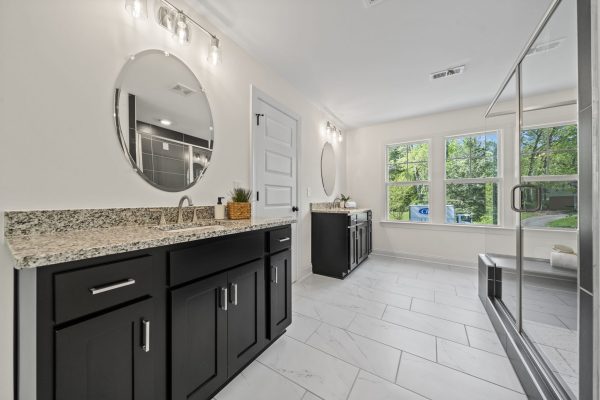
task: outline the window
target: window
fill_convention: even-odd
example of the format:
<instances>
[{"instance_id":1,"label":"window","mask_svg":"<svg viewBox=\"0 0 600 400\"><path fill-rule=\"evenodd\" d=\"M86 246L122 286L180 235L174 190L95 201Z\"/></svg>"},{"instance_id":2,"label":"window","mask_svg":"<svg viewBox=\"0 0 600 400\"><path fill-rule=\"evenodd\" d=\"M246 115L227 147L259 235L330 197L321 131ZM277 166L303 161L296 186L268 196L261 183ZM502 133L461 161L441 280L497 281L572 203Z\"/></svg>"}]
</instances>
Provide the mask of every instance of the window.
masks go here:
<instances>
[{"instance_id":1,"label":"window","mask_svg":"<svg viewBox=\"0 0 600 400\"><path fill-rule=\"evenodd\" d=\"M577 159L578 155L577 128L576 124L528 129L521 131L521 173L523 181L541 187L541 211L521 214L523 227L576 229L578 225L577 211L578 171ZM523 192L523 198L524 205L529 208L535 207L535 195L530 192Z\"/></svg>"},{"instance_id":2,"label":"window","mask_svg":"<svg viewBox=\"0 0 600 400\"><path fill-rule=\"evenodd\" d=\"M445 188L446 194L446 223L492 225L498 224L498 151L498 133L493 131L485 133L450 137L446 138Z\"/></svg>"},{"instance_id":3,"label":"window","mask_svg":"<svg viewBox=\"0 0 600 400\"><path fill-rule=\"evenodd\" d=\"M386 146L386 187L387 209L387 219L393 221L429 222L429 142L413 142L415 143L392 144Z\"/></svg>"}]
</instances>

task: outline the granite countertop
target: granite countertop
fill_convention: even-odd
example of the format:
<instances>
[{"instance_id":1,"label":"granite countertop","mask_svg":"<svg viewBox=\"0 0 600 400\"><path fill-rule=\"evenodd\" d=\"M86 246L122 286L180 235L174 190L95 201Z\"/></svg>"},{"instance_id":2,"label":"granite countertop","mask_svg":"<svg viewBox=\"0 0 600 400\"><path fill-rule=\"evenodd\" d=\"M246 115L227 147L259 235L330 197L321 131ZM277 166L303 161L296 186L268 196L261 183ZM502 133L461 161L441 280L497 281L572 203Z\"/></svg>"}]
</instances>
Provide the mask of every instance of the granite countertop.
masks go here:
<instances>
[{"instance_id":1,"label":"granite countertop","mask_svg":"<svg viewBox=\"0 0 600 400\"><path fill-rule=\"evenodd\" d=\"M115 226L90 229L83 229L10 236L6 237L6 242L13 256L15 269L32 268L139 250L246 232L286 225L296 222L294 218L272 218L274 219L230 220L202 220L201 225L208 226L199 230L192 230L173 232L161 230L158 226L146 225ZM215 225L219 227L209 227Z\"/></svg>"},{"instance_id":2,"label":"granite countertop","mask_svg":"<svg viewBox=\"0 0 600 400\"><path fill-rule=\"evenodd\" d=\"M326 213L345 214L352 215L350 214L363 213L371 210L367 208L356 208L352 209L342 208L315 208L317 209L312 209L311 212L316 213Z\"/></svg>"}]
</instances>

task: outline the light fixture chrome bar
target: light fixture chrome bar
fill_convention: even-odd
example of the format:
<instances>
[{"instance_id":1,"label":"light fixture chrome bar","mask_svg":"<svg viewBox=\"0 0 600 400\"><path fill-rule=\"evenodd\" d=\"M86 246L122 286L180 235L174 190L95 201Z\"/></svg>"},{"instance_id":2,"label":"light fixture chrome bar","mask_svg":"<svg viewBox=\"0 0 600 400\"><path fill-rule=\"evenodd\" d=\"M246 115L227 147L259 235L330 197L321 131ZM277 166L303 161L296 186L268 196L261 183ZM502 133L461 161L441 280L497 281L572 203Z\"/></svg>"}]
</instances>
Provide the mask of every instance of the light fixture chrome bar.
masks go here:
<instances>
[{"instance_id":1,"label":"light fixture chrome bar","mask_svg":"<svg viewBox=\"0 0 600 400\"><path fill-rule=\"evenodd\" d=\"M161 2L167 5L178 12L179 12L185 15L188 20L190 21L200 29L206 34L212 38L214 39L218 39L216 35L212 33L197 22L181 9L180 9L168 0L161 0Z\"/></svg>"},{"instance_id":2,"label":"light fixture chrome bar","mask_svg":"<svg viewBox=\"0 0 600 400\"><path fill-rule=\"evenodd\" d=\"M565 100L567 101L558 102L543 106L533 106L524 108L522 112L529 112L555 108L572 105L576 105L578 100ZM510 115L515 114L515 111L506 111L504 112L491 113L486 116L489 118Z\"/></svg>"},{"instance_id":3,"label":"light fixture chrome bar","mask_svg":"<svg viewBox=\"0 0 600 400\"><path fill-rule=\"evenodd\" d=\"M510 81L517 68L527 55L527 54L537 39L560 4L562 0L554 0L533 33L510 70L507 76L503 81L499 89L493 99L483 118L487 118L506 87Z\"/></svg>"}]
</instances>

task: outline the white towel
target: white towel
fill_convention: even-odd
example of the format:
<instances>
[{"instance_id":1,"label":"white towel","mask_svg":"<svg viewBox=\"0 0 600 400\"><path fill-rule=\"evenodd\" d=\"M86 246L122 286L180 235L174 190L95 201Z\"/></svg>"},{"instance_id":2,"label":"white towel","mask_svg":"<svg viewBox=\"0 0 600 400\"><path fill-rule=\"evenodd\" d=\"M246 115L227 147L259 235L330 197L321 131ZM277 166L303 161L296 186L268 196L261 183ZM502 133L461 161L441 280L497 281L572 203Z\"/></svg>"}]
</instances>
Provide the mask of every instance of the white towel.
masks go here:
<instances>
[{"instance_id":1,"label":"white towel","mask_svg":"<svg viewBox=\"0 0 600 400\"><path fill-rule=\"evenodd\" d=\"M551 251L550 263L552 267L563 268L565 269L576 270L578 269L578 258L576 254L572 254L555 251Z\"/></svg>"}]
</instances>

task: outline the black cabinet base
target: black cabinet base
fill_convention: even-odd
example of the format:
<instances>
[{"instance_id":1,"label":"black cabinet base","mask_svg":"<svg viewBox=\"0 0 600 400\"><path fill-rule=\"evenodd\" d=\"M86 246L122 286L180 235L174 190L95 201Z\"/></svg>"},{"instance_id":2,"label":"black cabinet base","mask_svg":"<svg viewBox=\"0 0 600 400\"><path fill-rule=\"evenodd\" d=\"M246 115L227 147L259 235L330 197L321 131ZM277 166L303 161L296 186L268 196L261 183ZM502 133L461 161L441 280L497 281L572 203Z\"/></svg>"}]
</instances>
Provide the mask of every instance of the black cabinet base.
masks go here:
<instances>
[{"instance_id":1,"label":"black cabinet base","mask_svg":"<svg viewBox=\"0 0 600 400\"><path fill-rule=\"evenodd\" d=\"M352 214L327 213L315 212L311 214L311 260L313 273L339 279L344 279L361 264L367 259L372 250L372 220L371 211Z\"/></svg>"}]
</instances>

